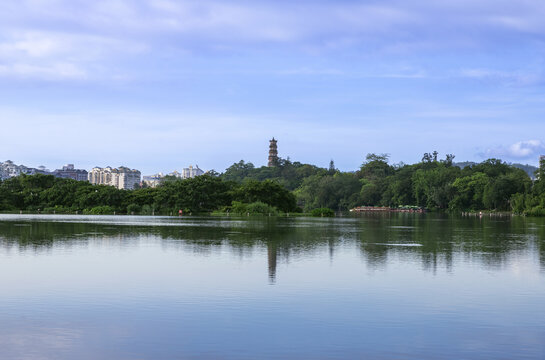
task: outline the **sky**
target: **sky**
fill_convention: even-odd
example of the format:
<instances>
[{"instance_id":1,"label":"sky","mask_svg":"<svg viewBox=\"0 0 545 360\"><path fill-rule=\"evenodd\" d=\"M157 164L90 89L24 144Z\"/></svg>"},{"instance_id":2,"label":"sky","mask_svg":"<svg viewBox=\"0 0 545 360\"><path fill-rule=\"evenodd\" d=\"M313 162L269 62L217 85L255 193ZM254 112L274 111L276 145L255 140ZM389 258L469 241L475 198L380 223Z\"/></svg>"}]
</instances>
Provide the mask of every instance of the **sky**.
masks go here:
<instances>
[{"instance_id":1,"label":"sky","mask_svg":"<svg viewBox=\"0 0 545 360\"><path fill-rule=\"evenodd\" d=\"M128 166L149 174L178 170L191 164L220 172L241 159L262 167L267 162L269 138L278 138L279 157L326 167L332 159L340 170L357 170L368 153L389 153L391 163L414 163L420 161L424 152L438 151L440 158L453 153L456 161L480 161L494 157L510 162L537 164L539 155L545 153L545 6L544 0L387 0L375 1L197 0L1 0L0 5L0 159L35 167L42 165L54 170L69 162L87 170L95 166Z\"/></svg>"}]
</instances>

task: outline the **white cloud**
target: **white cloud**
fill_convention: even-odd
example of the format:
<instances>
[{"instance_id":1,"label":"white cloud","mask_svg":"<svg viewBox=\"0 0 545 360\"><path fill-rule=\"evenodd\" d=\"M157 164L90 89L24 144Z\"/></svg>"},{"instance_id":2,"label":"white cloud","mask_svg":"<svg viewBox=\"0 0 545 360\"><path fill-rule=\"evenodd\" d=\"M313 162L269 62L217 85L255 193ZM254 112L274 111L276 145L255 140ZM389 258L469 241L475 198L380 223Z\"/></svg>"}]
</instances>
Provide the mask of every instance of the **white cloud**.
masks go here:
<instances>
[{"instance_id":1,"label":"white cloud","mask_svg":"<svg viewBox=\"0 0 545 360\"><path fill-rule=\"evenodd\" d=\"M511 145L508 149L509 154L514 157L526 158L527 157L535 154L541 151L545 150L545 145L542 141L536 140L530 140L526 141L521 141Z\"/></svg>"},{"instance_id":2,"label":"white cloud","mask_svg":"<svg viewBox=\"0 0 545 360\"><path fill-rule=\"evenodd\" d=\"M256 2L187 0L183 1L159 0L115 0L101 1L61 0L35 1L8 0L3 6L12 11L15 21L6 15L0 17L10 23L17 22L25 27L34 26L34 20L44 26L38 19L45 19L48 27L83 30L96 34L117 33L122 36L146 33L151 34L190 34L201 39L218 40L228 44L248 40L282 42L312 41L324 44L328 42L380 34L409 42L408 33L421 33L427 37L446 29L456 29L457 36L465 36L460 25L473 26L477 25L481 28L503 26L512 30L525 29L521 24L526 24L533 29L540 24L545 8L540 1L525 1L524 5L515 7L504 1L499 3L486 0L467 2L462 6L448 1L434 4L424 1L403 2L392 0L374 4L362 4L349 1L286 2L262 1Z\"/></svg>"},{"instance_id":3,"label":"white cloud","mask_svg":"<svg viewBox=\"0 0 545 360\"><path fill-rule=\"evenodd\" d=\"M48 31L44 30L40 31L33 30L31 31L17 31L7 32L3 34L3 38L0 42L0 57L7 60L11 58L21 59L22 58L29 60L34 59L41 61L48 58L67 58L84 61L96 60L115 53L129 53L136 54L146 50L146 45L128 40L119 40L111 37L81 33L74 32Z\"/></svg>"},{"instance_id":4,"label":"white cloud","mask_svg":"<svg viewBox=\"0 0 545 360\"><path fill-rule=\"evenodd\" d=\"M143 53L146 49L145 45L133 42L129 40L123 41L106 37L76 33L72 34L55 31L25 31L6 33L0 41L0 77L35 78L46 80L88 79L90 74L99 75L96 64L116 54L133 55ZM110 74L110 78L114 78L120 74Z\"/></svg>"},{"instance_id":5,"label":"white cloud","mask_svg":"<svg viewBox=\"0 0 545 360\"><path fill-rule=\"evenodd\" d=\"M53 63L46 66L23 64L0 65L0 77L38 78L46 80L79 79L80 80L86 79L88 75L86 71L71 63Z\"/></svg>"},{"instance_id":6,"label":"white cloud","mask_svg":"<svg viewBox=\"0 0 545 360\"><path fill-rule=\"evenodd\" d=\"M544 77L540 69L532 69L513 71L504 71L482 68L471 68L467 69L463 69L459 72L459 76L474 79L500 83L517 86L525 86L539 84L544 81Z\"/></svg>"},{"instance_id":7,"label":"white cloud","mask_svg":"<svg viewBox=\"0 0 545 360\"><path fill-rule=\"evenodd\" d=\"M498 27L511 34L528 33L545 34L545 4L538 0L526 0L516 4L506 0L443 1L432 3L422 0L408 2L396 0L383 1L378 4L365 4L349 1L277 2L272 1L194 0L3 0L0 4L0 63L9 68L17 64L55 68L53 64L69 62L91 74L89 64L123 63L136 54L185 54L202 51L243 52L259 51L272 46L312 53L329 52L337 54L347 49L356 49L362 54L418 53L436 48L474 46L491 38L493 42L498 40ZM494 78L518 84L533 84L542 80L532 72L507 74L499 71L486 73L483 69L462 70L462 76L489 79ZM420 73L409 75L392 73L390 77L422 77Z\"/></svg>"},{"instance_id":8,"label":"white cloud","mask_svg":"<svg viewBox=\"0 0 545 360\"><path fill-rule=\"evenodd\" d=\"M318 68L303 67L287 70L282 70L277 73L280 75L342 75L345 73L339 69L327 68L322 68L324 69Z\"/></svg>"},{"instance_id":9,"label":"white cloud","mask_svg":"<svg viewBox=\"0 0 545 360\"><path fill-rule=\"evenodd\" d=\"M520 141L510 145L504 146L498 146L494 148L490 148L486 150L482 153L480 155L487 158L495 157L519 160L526 159L537 159L538 155L545 154L545 143L540 140L527 140L525 141Z\"/></svg>"}]
</instances>

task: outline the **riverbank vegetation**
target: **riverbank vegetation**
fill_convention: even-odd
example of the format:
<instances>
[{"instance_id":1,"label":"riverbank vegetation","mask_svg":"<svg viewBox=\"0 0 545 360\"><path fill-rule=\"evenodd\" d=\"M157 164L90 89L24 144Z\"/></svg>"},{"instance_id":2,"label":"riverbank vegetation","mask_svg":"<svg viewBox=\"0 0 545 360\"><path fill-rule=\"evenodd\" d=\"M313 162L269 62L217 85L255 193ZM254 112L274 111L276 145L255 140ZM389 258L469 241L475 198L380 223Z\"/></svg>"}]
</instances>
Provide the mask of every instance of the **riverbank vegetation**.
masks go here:
<instances>
[{"instance_id":1,"label":"riverbank vegetation","mask_svg":"<svg viewBox=\"0 0 545 360\"><path fill-rule=\"evenodd\" d=\"M387 154L369 154L359 169L352 172L342 172L336 169L332 160L328 169L282 159L276 167L270 168L266 167L256 168L252 164L241 161L230 166L220 177L243 184L247 179L260 180L268 179L276 181L292 191L296 195L298 205L306 212L321 208L328 208L337 211L344 211L359 206L385 206L397 208L405 206L416 206L432 210L456 211L513 211L520 214L545 215L545 164L541 164L537 174L537 180L533 181L525 170L506 163L498 159L489 159L478 164L470 163L462 167L453 163L454 155L447 154L444 159L439 159L437 152L425 153L420 162L412 165L402 164L389 164Z\"/></svg>"},{"instance_id":2,"label":"riverbank vegetation","mask_svg":"<svg viewBox=\"0 0 545 360\"><path fill-rule=\"evenodd\" d=\"M261 211L261 204L265 204L268 212L298 212L295 195L276 182L268 180L262 181L248 181L240 184L217 177L205 175L185 180L170 180L155 188L147 188L132 190L119 190L113 187L57 178L49 175L15 176L0 183L0 211L24 211L50 213L121 214L165 215L178 214L179 209L186 213L206 213L219 209L233 207L236 213L246 205L250 211Z\"/></svg>"},{"instance_id":3,"label":"riverbank vegetation","mask_svg":"<svg viewBox=\"0 0 545 360\"><path fill-rule=\"evenodd\" d=\"M449 155L439 160L437 152L424 154L421 162L412 165L400 164L390 164L386 154L368 154L360 168L352 172L343 172L336 169L332 160L328 169L281 159L276 167L256 167L251 163L241 161L232 165L222 174L214 173L184 180L169 178L158 187L129 190L119 190L111 186L96 185L44 175L20 176L0 182L0 211L7 212L26 211L30 212L59 213L170 215L182 210L185 214L217 212L244 215L276 215L282 213L313 212L322 216L330 216L333 211L346 211L357 206L417 206L433 210L460 211L512 211L520 214L545 215L545 165L543 161L536 175L538 180L533 181L525 171L496 159L490 159L478 164L472 164L461 168L453 163L454 155Z\"/></svg>"}]
</instances>

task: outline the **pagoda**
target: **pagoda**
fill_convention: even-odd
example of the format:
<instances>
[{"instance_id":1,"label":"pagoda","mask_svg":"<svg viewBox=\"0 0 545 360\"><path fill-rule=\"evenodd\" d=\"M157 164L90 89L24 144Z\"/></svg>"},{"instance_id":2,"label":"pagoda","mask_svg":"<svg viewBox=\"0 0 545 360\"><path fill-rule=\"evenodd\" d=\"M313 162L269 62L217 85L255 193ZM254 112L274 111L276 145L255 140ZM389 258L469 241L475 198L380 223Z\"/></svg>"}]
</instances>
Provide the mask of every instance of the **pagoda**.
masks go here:
<instances>
[{"instance_id":1,"label":"pagoda","mask_svg":"<svg viewBox=\"0 0 545 360\"><path fill-rule=\"evenodd\" d=\"M277 139L276 141L274 138L273 136L273 138L270 142L269 150L268 163L268 167L273 167L277 166L278 162Z\"/></svg>"}]
</instances>

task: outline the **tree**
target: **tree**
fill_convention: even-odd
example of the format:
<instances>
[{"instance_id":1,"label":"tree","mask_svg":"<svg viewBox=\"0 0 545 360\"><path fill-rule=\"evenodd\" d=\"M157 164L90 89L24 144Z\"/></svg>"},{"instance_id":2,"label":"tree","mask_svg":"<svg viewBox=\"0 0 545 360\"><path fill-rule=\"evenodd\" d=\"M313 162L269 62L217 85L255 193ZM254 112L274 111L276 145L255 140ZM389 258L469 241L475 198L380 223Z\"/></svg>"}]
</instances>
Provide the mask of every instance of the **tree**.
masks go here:
<instances>
[{"instance_id":1,"label":"tree","mask_svg":"<svg viewBox=\"0 0 545 360\"><path fill-rule=\"evenodd\" d=\"M355 174L338 172L333 175L314 175L309 177L304 180L302 185L295 191L298 203L301 206L307 211L317 208L327 207L332 209L347 210L359 204L360 202L360 195L361 183Z\"/></svg>"},{"instance_id":2,"label":"tree","mask_svg":"<svg viewBox=\"0 0 545 360\"><path fill-rule=\"evenodd\" d=\"M524 193L529 189L531 181L527 175L523 170L517 169L508 174L504 174L499 176L488 183L483 194L483 202L485 207L490 209L505 210L510 209L510 204L509 202L512 196L517 193Z\"/></svg>"},{"instance_id":3,"label":"tree","mask_svg":"<svg viewBox=\"0 0 545 360\"><path fill-rule=\"evenodd\" d=\"M329 164L328 174L329 173L331 175L335 174L336 170L335 165L333 159L332 159Z\"/></svg>"},{"instance_id":4,"label":"tree","mask_svg":"<svg viewBox=\"0 0 545 360\"><path fill-rule=\"evenodd\" d=\"M212 169L208 171L205 174L212 177L217 177L221 175L216 171L217 170Z\"/></svg>"},{"instance_id":5,"label":"tree","mask_svg":"<svg viewBox=\"0 0 545 360\"><path fill-rule=\"evenodd\" d=\"M491 179L483 172L476 172L472 175L458 178L453 182L453 186L455 194L453 198L449 204L449 208L453 210L480 210L485 208L483 201L484 192Z\"/></svg>"},{"instance_id":6,"label":"tree","mask_svg":"<svg viewBox=\"0 0 545 360\"><path fill-rule=\"evenodd\" d=\"M444 162L445 166L449 167L453 165L453 161L455 157L455 155L451 154L447 154L445 159Z\"/></svg>"},{"instance_id":7,"label":"tree","mask_svg":"<svg viewBox=\"0 0 545 360\"><path fill-rule=\"evenodd\" d=\"M261 202L277 208L278 209L285 212L291 212L296 211L297 208L295 195L276 182L270 180L266 180L261 182L256 180L248 180L235 190L233 194L233 200L239 201L245 203Z\"/></svg>"},{"instance_id":8,"label":"tree","mask_svg":"<svg viewBox=\"0 0 545 360\"><path fill-rule=\"evenodd\" d=\"M415 199L418 205L432 209L434 208L445 209L454 195L453 183L460 173L460 169L456 167L445 167L444 164L438 163L436 167L431 168L427 167L417 170L414 174L412 180Z\"/></svg>"},{"instance_id":9,"label":"tree","mask_svg":"<svg viewBox=\"0 0 545 360\"><path fill-rule=\"evenodd\" d=\"M361 165L360 170L358 176L361 178L365 178L372 181L380 179L385 177L393 173L393 168L388 164L389 154L378 154L380 155L369 153L366 157L366 161Z\"/></svg>"},{"instance_id":10,"label":"tree","mask_svg":"<svg viewBox=\"0 0 545 360\"><path fill-rule=\"evenodd\" d=\"M223 180L241 182L251 174L255 168L255 167L251 162L245 163L244 160L241 160L237 163L235 163L228 168L226 170L222 175Z\"/></svg>"}]
</instances>

